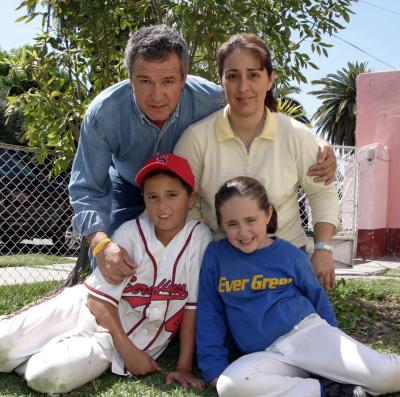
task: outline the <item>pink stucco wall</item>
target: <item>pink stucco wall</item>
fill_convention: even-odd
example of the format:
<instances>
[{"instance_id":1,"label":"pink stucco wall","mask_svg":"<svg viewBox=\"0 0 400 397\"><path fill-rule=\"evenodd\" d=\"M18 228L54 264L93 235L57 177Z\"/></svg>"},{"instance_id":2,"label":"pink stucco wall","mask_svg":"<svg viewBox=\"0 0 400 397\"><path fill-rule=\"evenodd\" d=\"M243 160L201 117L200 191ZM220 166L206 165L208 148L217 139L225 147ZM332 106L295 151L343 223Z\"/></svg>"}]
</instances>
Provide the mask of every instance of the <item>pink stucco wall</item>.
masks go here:
<instances>
[{"instance_id":1,"label":"pink stucco wall","mask_svg":"<svg viewBox=\"0 0 400 397\"><path fill-rule=\"evenodd\" d=\"M384 227L382 221L382 213L377 206L387 207L387 217L386 228L393 229L400 229L400 71L385 72L362 74L357 77L357 113L356 136L356 146L360 148L371 144L378 143L387 147L389 153L387 203L385 203L386 193L379 194L379 189L383 182L369 178L372 176L379 179L382 175L378 172L371 172L367 181L360 179L360 193L359 202L367 201L368 185L377 190L372 194L376 195L372 212L359 210L359 227L367 229L376 229Z\"/></svg>"}]
</instances>

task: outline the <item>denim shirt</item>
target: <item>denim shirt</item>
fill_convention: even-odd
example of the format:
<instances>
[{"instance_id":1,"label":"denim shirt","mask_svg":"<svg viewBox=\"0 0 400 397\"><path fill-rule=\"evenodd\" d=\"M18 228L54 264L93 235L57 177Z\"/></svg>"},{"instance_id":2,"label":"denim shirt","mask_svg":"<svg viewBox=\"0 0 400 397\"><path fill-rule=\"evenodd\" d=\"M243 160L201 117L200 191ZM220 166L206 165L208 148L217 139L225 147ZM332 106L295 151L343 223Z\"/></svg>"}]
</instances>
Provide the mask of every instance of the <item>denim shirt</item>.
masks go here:
<instances>
[{"instance_id":1,"label":"denim shirt","mask_svg":"<svg viewBox=\"0 0 400 397\"><path fill-rule=\"evenodd\" d=\"M182 133L191 124L205 117L224 106L226 102L221 87L202 78L189 75L177 106L161 129L148 120L137 104L133 90L128 80L116 84L106 89L95 98L88 108L81 127L79 144L73 164L69 188L71 204L75 213L72 222L75 231L85 236L98 231L110 232L112 213L124 212L126 205L121 203L116 194L125 195L125 202L129 200L130 204L135 208L128 219L137 216L144 210L139 188L134 183L135 176L148 158L159 152L171 152Z\"/></svg>"}]
</instances>

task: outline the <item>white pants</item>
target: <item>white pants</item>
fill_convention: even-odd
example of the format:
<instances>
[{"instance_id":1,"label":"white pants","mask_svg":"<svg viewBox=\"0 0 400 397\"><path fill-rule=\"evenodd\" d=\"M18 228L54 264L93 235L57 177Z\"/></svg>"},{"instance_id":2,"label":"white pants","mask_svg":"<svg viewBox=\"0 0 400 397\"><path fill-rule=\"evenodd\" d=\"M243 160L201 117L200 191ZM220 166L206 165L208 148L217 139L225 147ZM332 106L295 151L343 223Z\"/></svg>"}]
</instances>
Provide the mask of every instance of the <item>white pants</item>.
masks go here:
<instances>
[{"instance_id":1,"label":"white pants","mask_svg":"<svg viewBox=\"0 0 400 397\"><path fill-rule=\"evenodd\" d=\"M0 317L0 372L10 372L14 370L25 377L30 388L43 393L62 393L70 391L86 383L102 374L111 365L113 349L111 336L106 333L95 333L99 328L94 317L86 306L87 294L86 290L81 284L72 288L68 288L38 304L14 316L6 316Z\"/></svg>"},{"instance_id":2,"label":"white pants","mask_svg":"<svg viewBox=\"0 0 400 397\"><path fill-rule=\"evenodd\" d=\"M302 321L289 333L280 338L265 351L249 354L240 358L227 367L218 379L217 388L220 397L320 397L320 385L318 380L309 378L314 374L339 382L363 386L367 392L373 395L388 393L400 390L400 356L393 354L384 354L367 347L321 319L317 314L309 316Z\"/></svg>"}]
</instances>

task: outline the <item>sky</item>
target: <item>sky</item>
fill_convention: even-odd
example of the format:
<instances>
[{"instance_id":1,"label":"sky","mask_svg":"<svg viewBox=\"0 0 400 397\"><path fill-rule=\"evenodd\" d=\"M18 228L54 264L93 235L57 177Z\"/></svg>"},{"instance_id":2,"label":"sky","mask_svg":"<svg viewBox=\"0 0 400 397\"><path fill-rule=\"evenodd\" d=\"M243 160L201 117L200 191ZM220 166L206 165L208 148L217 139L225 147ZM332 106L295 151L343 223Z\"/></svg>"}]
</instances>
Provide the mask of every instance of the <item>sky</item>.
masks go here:
<instances>
[{"instance_id":1,"label":"sky","mask_svg":"<svg viewBox=\"0 0 400 397\"><path fill-rule=\"evenodd\" d=\"M338 38L325 36L323 40L334 45L329 51L329 58L312 54L312 61L318 66L320 70L306 69L305 74L309 82L325 77L328 73L334 73L347 66L347 62L367 62L369 67L375 72L400 70L400 0L361 0L351 7L355 14L351 16L350 24L346 24L346 28L337 34ZM1 0L0 25L0 47L4 50L9 50L25 44L34 44L33 37L40 32L41 20L37 18L27 24L23 22L14 22L17 18L24 14L24 10L15 11L21 0ZM309 83L300 85L301 93L293 96L302 103L308 115L312 115L321 103L312 95L308 94L308 92L319 88Z\"/></svg>"}]
</instances>

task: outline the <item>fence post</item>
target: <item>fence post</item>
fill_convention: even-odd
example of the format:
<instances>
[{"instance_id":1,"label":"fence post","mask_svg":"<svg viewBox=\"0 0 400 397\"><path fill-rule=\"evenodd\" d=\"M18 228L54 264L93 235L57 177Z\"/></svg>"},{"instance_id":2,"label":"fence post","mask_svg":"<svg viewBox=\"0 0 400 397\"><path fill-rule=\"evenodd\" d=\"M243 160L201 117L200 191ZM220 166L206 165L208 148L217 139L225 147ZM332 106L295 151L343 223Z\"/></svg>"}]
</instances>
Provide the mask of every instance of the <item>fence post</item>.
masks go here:
<instances>
[{"instance_id":1,"label":"fence post","mask_svg":"<svg viewBox=\"0 0 400 397\"><path fill-rule=\"evenodd\" d=\"M86 238L82 238L81 246L80 247L77 260L75 265L63 286L64 287L70 287L75 285L79 283L91 270L90 266L89 249L89 244Z\"/></svg>"}]
</instances>

